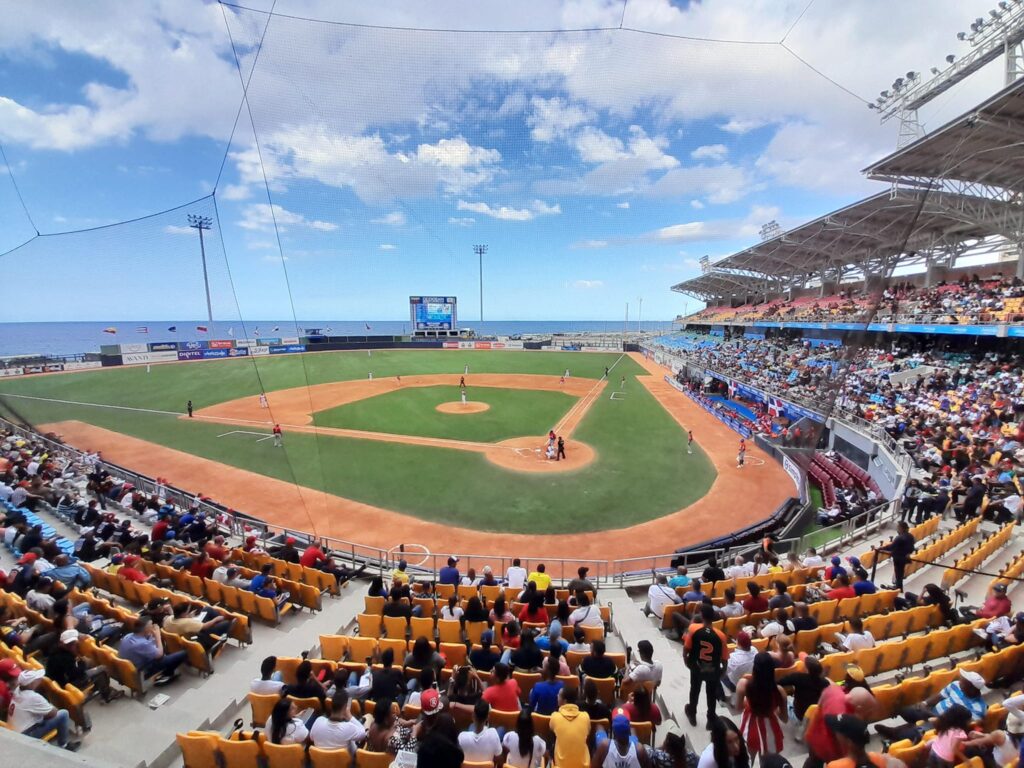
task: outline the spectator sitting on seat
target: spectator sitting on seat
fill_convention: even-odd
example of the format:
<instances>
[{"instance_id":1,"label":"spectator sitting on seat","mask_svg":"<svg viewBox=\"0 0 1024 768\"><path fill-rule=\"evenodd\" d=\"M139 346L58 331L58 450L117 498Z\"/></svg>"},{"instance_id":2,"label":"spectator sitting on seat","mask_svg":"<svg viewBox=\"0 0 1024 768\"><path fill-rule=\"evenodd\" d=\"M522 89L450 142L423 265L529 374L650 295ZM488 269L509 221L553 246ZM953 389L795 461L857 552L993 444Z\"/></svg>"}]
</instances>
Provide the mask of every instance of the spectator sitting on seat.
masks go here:
<instances>
[{"instance_id":1,"label":"spectator sitting on seat","mask_svg":"<svg viewBox=\"0 0 1024 768\"><path fill-rule=\"evenodd\" d=\"M857 596L855 590L851 585L849 577L844 573L836 577L832 585L824 582L820 588L825 599L834 600L839 600Z\"/></svg>"},{"instance_id":2,"label":"spectator sitting on seat","mask_svg":"<svg viewBox=\"0 0 1024 768\"><path fill-rule=\"evenodd\" d=\"M163 628L167 631L199 642L208 653L215 654L226 644L236 620L225 612L222 612L211 606L194 603L180 602L172 607L173 616L164 622Z\"/></svg>"},{"instance_id":3,"label":"spectator sitting on seat","mask_svg":"<svg viewBox=\"0 0 1024 768\"><path fill-rule=\"evenodd\" d=\"M49 613L57 599L53 594L54 588L54 583L52 579L46 575L38 579L35 586L26 594L26 601L29 607L42 613Z\"/></svg>"},{"instance_id":4,"label":"spectator sitting on seat","mask_svg":"<svg viewBox=\"0 0 1024 768\"><path fill-rule=\"evenodd\" d=\"M580 566L577 570L577 577L573 579L568 583L567 588L572 596L576 596L583 592L589 592L596 597L597 590L595 586L587 577L590 568L586 566Z\"/></svg>"},{"instance_id":5,"label":"spectator sitting on seat","mask_svg":"<svg viewBox=\"0 0 1024 768\"><path fill-rule=\"evenodd\" d=\"M722 676L722 684L728 691L735 693L738 681L751 672L754 658L758 653L757 649L753 648L750 635L744 631L740 631L735 638L736 644L729 656L724 674Z\"/></svg>"},{"instance_id":6,"label":"spectator sitting on seat","mask_svg":"<svg viewBox=\"0 0 1024 768\"><path fill-rule=\"evenodd\" d=\"M525 624L529 623L534 624L548 624L548 614L545 606L543 593L538 591L531 594L529 600L519 614L518 619L520 623Z\"/></svg>"},{"instance_id":7,"label":"spectator sitting on seat","mask_svg":"<svg viewBox=\"0 0 1024 768\"><path fill-rule=\"evenodd\" d=\"M490 619L488 612L484 607L480 597L476 595L474 595L468 599L462 619L464 623L475 623L486 622Z\"/></svg>"},{"instance_id":8,"label":"spectator sitting on seat","mask_svg":"<svg viewBox=\"0 0 1024 768\"><path fill-rule=\"evenodd\" d=\"M70 726L70 718L67 710L56 708L36 691L45 675L44 670L25 670L20 673L17 680L17 686L11 698L8 716L9 728L32 738L41 738L53 730L57 731L56 742L59 746L70 751L76 751L80 743L69 740Z\"/></svg>"},{"instance_id":9,"label":"spectator sitting on seat","mask_svg":"<svg viewBox=\"0 0 1024 768\"><path fill-rule=\"evenodd\" d=\"M548 756L547 744L540 736L536 735L533 720L528 710L522 710L516 721L515 729L506 732L502 741L505 757L503 763L508 768L535 768L545 763Z\"/></svg>"},{"instance_id":10,"label":"spectator sitting on seat","mask_svg":"<svg viewBox=\"0 0 1024 768\"><path fill-rule=\"evenodd\" d=\"M283 698L274 705L265 727L266 736L270 743L280 745L297 744L304 745L308 739L309 732L305 723L298 716L298 708L294 702L286 698Z\"/></svg>"},{"instance_id":11,"label":"spectator sitting on seat","mask_svg":"<svg viewBox=\"0 0 1024 768\"><path fill-rule=\"evenodd\" d=\"M558 707L558 696L564 685L563 681L556 680L560 671L558 659L554 657L549 657L544 664L541 671L542 679L534 685L530 692L529 703L531 710L541 715L550 716Z\"/></svg>"},{"instance_id":12,"label":"spectator sitting on seat","mask_svg":"<svg viewBox=\"0 0 1024 768\"><path fill-rule=\"evenodd\" d=\"M551 577L546 572L546 568L543 563L539 563L536 567L535 571L531 572L528 577L528 581L533 583L538 591L543 592L551 585Z\"/></svg>"},{"instance_id":13,"label":"spectator sitting on seat","mask_svg":"<svg viewBox=\"0 0 1024 768\"><path fill-rule=\"evenodd\" d=\"M859 559L853 569L854 578L852 586L857 596L868 594L875 594L878 590L876 585L871 581L867 572L860 564ZM857 558L853 558L851 562Z\"/></svg>"},{"instance_id":14,"label":"spectator sitting on seat","mask_svg":"<svg viewBox=\"0 0 1024 768\"><path fill-rule=\"evenodd\" d=\"M664 574L656 574L654 583L649 587L647 601L643 611L648 617L652 614L660 620L664 618L665 608L669 605L676 605L682 603L683 599L672 589L668 587L667 579ZM689 623L685 616L677 612L673 612L672 617L676 631L681 634Z\"/></svg>"},{"instance_id":15,"label":"spectator sitting on seat","mask_svg":"<svg viewBox=\"0 0 1024 768\"><path fill-rule=\"evenodd\" d=\"M483 692L483 699L494 709L502 711L519 711L521 691L518 681L512 677L510 668L507 664L498 662L493 669L491 682Z\"/></svg>"},{"instance_id":16,"label":"spectator sitting on seat","mask_svg":"<svg viewBox=\"0 0 1024 768\"><path fill-rule=\"evenodd\" d=\"M298 698L318 698L322 706L326 700L326 692L321 681L313 675L312 664L305 659L296 667L295 676L296 682L292 684L286 684L282 690L282 695Z\"/></svg>"},{"instance_id":17,"label":"spectator sitting on seat","mask_svg":"<svg viewBox=\"0 0 1024 768\"><path fill-rule=\"evenodd\" d=\"M571 651L581 653L585 653L589 654L591 651L591 644L586 639L585 632L580 628L574 628L573 633L573 642L569 644L567 651Z\"/></svg>"},{"instance_id":18,"label":"spectator sitting on seat","mask_svg":"<svg viewBox=\"0 0 1024 768\"><path fill-rule=\"evenodd\" d=\"M483 570L483 574L479 584L482 586L499 586L499 583L495 577L491 566L485 565Z\"/></svg>"},{"instance_id":19,"label":"spectator sitting on seat","mask_svg":"<svg viewBox=\"0 0 1024 768\"><path fill-rule=\"evenodd\" d=\"M70 684L83 690L91 686L97 690L106 704L124 694L111 688L109 674L104 667L90 664L79 654L79 632L74 629L66 629L61 633L59 643L46 659L46 676L58 685L64 687Z\"/></svg>"},{"instance_id":20,"label":"spectator sitting on seat","mask_svg":"<svg viewBox=\"0 0 1024 768\"><path fill-rule=\"evenodd\" d=\"M394 651L390 648L386 648L381 654L380 658L381 668L373 668L370 690L367 697L375 701L388 700L394 700L400 703L404 702L406 691L406 685L403 670L394 668Z\"/></svg>"},{"instance_id":21,"label":"spectator sitting on seat","mask_svg":"<svg viewBox=\"0 0 1024 768\"><path fill-rule=\"evenodd\" d=\"M849 619L849 624L850 630L848 634L836 633L836 639L840 647L847 651L852 652L872 648L875 646L876 642L871 632L864 629L862 620L859 616Z\"/></svg>"},{"instance_id":22,"label":"spectator sitting on seat","mask_svg":"<svg viewBox=\"0 0 1024 768\"><path fill-rule=\"evenodd\" d=\"M403 660L403 667L423 670L431 667L439 677L445 665L445 658L433 648L432 644L425 635L415 638L412 648Z\"/></svg>"},{"instance_id":23,"label":"spectator sitting on seat","mask_svg":"<svg viewBox=\"0 0 1024 768\"><path fill-rule=\"evenodd\" d=\"M1002 616L1009 616L1012 612L1012 604L1006 594L1007 590L1006 584L1002 582L996 582L981 608L966 606L960 608L961 614L968 619L975 619L979 618L992 619Z\"/></svg>"},{"instance_id":24,"label":"spectator sitting on seat","mask_svg":"<svg viewBox=\"0 0 1024 768\"><path fill-rule=\"evenodd\" d=\"M220 561L227 559L230 553L229 548L225 546L225 537L219 534L214 537L213 541L206 544L204 549L207 554L215 560Z\"/></svg>"},{"instance_id":25,"label":"spectator sitting on seat","mask_svg":"<svg viewBox=\"0 0 1024 768\"><path fill-rule=\"evenodd\" d=\"M545 657L535 643L536 633L532 630L526 630L522 632L519 647L511 651L507 660L515 669L531 672L539 671Z\"/></svg>"},{"instance_id":26,"label":"spectator sitting on seat","mask_svg":"<svg viewBox=\"0 0 1024 768\"><path fill-rule=\"evenodd\" d=\"M156 675L155 685L161 686L172 682L177 676L177 668L187 660L187 652L182 650L168 655L164 651L160 630L148 616L140 616L132 633L122 638L118 648L119 655L133 664L145 678Z\"/></svg>"},{"instance_id":27,"label":"spectator sitting on seat","mask_svg":"<svg viewBox=\"0 0 1024 768\"><path fill-rule=\"evenodd\" d=\"M654 682L656 686L661 684L663 668L661 663L653 659L653 647L649 640L640 640L637 645L638 659L631 657L626 678L636 684L641 684L645 682Z\"/></svg>"},{"instance_id":28,"label":"spectator sitting on seat","mask_svg":"<svg viewBox=\"0 0 1024 768\"><path fill-rule=\"evenodd\" d=\"M980 723L984 718L988 707L982 695L986 687L984 678L976 672L960 669L959 678L952 681L938 693L930 697L921 705L906 707L898 712L899 716L906 721L906 725L896 726L876 725L876 731L884 738L890 741L909 739L915 743L919 742L925 729L917 724L922 721L926 722L935 716L940 716L952 707L958 705L967 709L972 719Z\"/></svg>"},{"instance_id":29,"label":"spectator sitting on seat","mask_svg":"<svg viewBox=\"0 0 1024 768\"><path fill-rule=\"evenodd\" d=\"M732 618L744 615L745 611L742 605L736 601L736 592L734 587L728 587L724 592L725 604L718 609L723 618Z\"/></svg>"},{"instance_id":30,"label":"spectator sitting on seat","mask_svg":"<svg viewBox=\"0 0 1024 768\"><path fill-rule=\"evenodd\" d=\"M487 725L491 707L487 702L481 699L476 702L473 709L473 721L468 730L464 731L458 735L458 743L463 752L465 762L472 763L491 763L502 754L501 737L496 729Z\"/></svg>"},{"instance_id":31,"label":"spectator sitting on seat","mask_svg":"<svg viewBox=\"0 0 1024 768\"><path fill-rule=\"evenodd\" d=\"M840 556L833 556L830 561L830 565L825 568L823 577L826 582L831 582L841 576L847 576L847 570L842 566L842 562Z\"/></svg>"},{"instance_id":32,"label":"spectator sitting on seat","mask_svg":"<svg viewBox=\"0 0 1024 768\"><path fill-rule=\"evenodd\" d=\"M78 587L85 589L89 588L92 583L91 575L82 566L72 562L66 554L60 554L54 560L54 568L47 572L48 577L62 583L68 591Z\"/></svg>"},{"instance_id":33,"label":"spectator sitting on seat","mask_svg":"<svg viewBox=\"0 0 1024 768\"><path fill-rule=\"evenodd\" d=\"M271 563L265 563L261 568L259 573L250 581L250 591L254 592L257 596L273 599L279 607L290 598L290 593L286 591L282 591L279 593L276 587L276 580L272 574L273 566Z\"/></svg>"},{"instance_id":34,"label":"spectator sitting on seat","mask_svg":"<svg viewBox=\"0 0 1024 768\"><path fill-rule=\"evenodd\" d=\"M601 614L600 609L596 606L592 605L590 599L585 592L578 592L578 603L579 607L569 615L569 622L574 626L597 627L602 627L604 623Z\"/></svg>"},{"instance_id":35,"label":"spectator sitting on seat","mask_svg":"<svg viewBox=\"0 0 1024 768\"><path fill-rule=\"evenodd\" d=\"M790 634L794 631L789 619L787 611L783 608L778 608L773 611L771 616L760 628L758 633L761 638L773 638L780 635Z\"/></svg>"},{"instance_id":36,"label":"spectator sitting on seat","mask_svg":"<svg viewBox=\"0 0 1024 768\"><path fill-rule=\"evenodd\" d=\"M499 595L493 602L488 616L489 620L492 624L497 623L506 623L516 618L508 609L504 595Z\"/></svg>"},{"instance_id":37,"label":"spectator sitting on seat","mask_svg":"<svg viewBox=\"0 0 1024 768\"><path fill-rule=\"evenodd\" d=\"M442 606L440 613L440 620L450 621L457 620L461 621L464 614L464 610L459 604L459 600L457 595L454 594L449 597L446 605Z\"/></svg>"},{"instance_id":38,"label":"spectator sitting on seat","mask_svg":"<svg viewBox=\"0 0 1024 768\"><path fill-rule=\"evenodd\" d=\"M674 589L681 587L688 587L692 579L688 575L688 570L686 566L681 565L677 567L677 573L668 582L668 586Z\"/></svg>"},{"instance_id":39,"label":"spectator sitting on seat","mask_svg":"<svg viewBox=\"0 0 1024 768\"><path fill-rule=\"evenodd\" d=\"M778 608L788 608L792 606L794 601L792 597L788 592L788 587L783 581L775 581L773 585L776 593L769 599L769 609L774 610Z\"/></svg>"},{"instance_id":40,"label":"spectator sitting on seat","mask_svg":"<svg viewBox=\"0 0 1024 768\"><path fill-rule=\"evenodd\" d=\"M693 602L702 602L705 596L702 590L702 581L698 578L693 578L687 590L682 596L682 600L684 603Z\"/></svg>"},{"instance_id":41,"label":"spectator sitting on seat","mask_svg":"<svg viewBox=\"0 0 1024 768\"><path fill-rule=\"evenodd\" d=\"M404 601L401 590L393 588L390 594L390 599L384 606L382 612L384 616L405 618L408 625L412 616L420 616L423 609L419 606L411 606L408 602Z\"/></svg>"},{"instance_id":42,"label":"spectator sitting on seat","mask_svg":"<svg viewBox=\"0 0 1024 768\"><path fill-rule=\"evenodd\" d=\"M604 640L595 640L592 644L591 654L582 660L581 667L584 674L589 677L602 678L609 678L614 677L616 670L616 666L614 661L605 656L606 648Z\"/></svg>"},{"instance_id":43,"label":"spectator sitting on seat","mask_svg":"<svg viewBox=\"0 0 1024 768\"><path fill-rule=\"evenodd\" d=\"M818 628L818 622L810 613L808 604L804 602L799 602L794 605L794 617L790 620L795 632L811 630Z\"/></svg>"},{"instance_id":44,"label":"spectator sitting on seat","mask_svg":"<svg viewBox=\"0 0 1024 768\"><path fill-rule=\"evenodd\" d=\"M459 560L457 557L451 556L447 559L447 565L439 570L438 575L437 583L449 585L458 585L461 581L461 576L457 567Z\"/></svg>"},{"instance_id":45,"label":"spectator sitting on seat","mask_svg":"<svg viewBox=\"0 0 1024 768\"><path fill-rule=\"evenodd\" d=\"M562 624L557 620L553 620L550 625L547 633L541 635L536 638L536 643L537 647L546 652L550 651L553 647L558 647L563 653L569 649L569 644L562 636Z\"/></svg>"},{"instance_id":46,"label":"spectator sitting on seat","mask_svg":"<svg viewBox=\"0 0 1024 768\"><path fill-rule=\"evenodd\" d=\"M300 560L300 554L295 546L297 541L294 537L288 536L282 546L270 548L269 553L271 556L289 563L298 564Z\"/></svg>"},{"instance_id":47,"label":"spectator sitting on seat","mask_svg":"<svg viewBox=\"0 0 1024 768\"><path fill-rule=\"evenodd\" d=\"M263 695L275 695L280 694L284 685L282 673L276 671L277 660L277 656L267 656L261 664L260 677L252 680L250 684L250 692Z\"/></svg>"},{"instance_id":48,"label":"spectator sitting on seat","mask_svg":"<svg viewBox=\"0 0 1024 768\"><path fill-rule=\"evenodd\" d=\"M752 575L752 566L746 562L742 555L736 555L733 565L725 569L725 574L726 578L734 580Z\"/></svg>"},{"instance_id":49,"label":"spectator sitting on seat","mask_svg":"<svg viewBox=\"0 0 1024 768\"><path fill-rule=\"evenodd\" d=\"M552 716L550 722L551 731L555 738L554 745L554 764L568 768L581 768L589 764L588 740L591 727L590 716L573 703L564 687L559 695L559 708Z\"/></svg>"},{"instance_id":50,"label":"spectator sitting on seat","mask_svg":"<svg viewBox=\"0 0 1024 768\"><path fill-rule=\"evenodd\" d=\"M200 551L192 560L188 567L188 571L191 575L206 579L211 578L214 568L214 564L206 551Z\"/></svg>"},{"instance_id":51,"label":"spectator sitting on seat","mask_svg":"<svg viewBox=\"0 0 1024 768\"><path fill-rule=\"evenodd\" d=\"M0 719L6 719L12 695L12 691L16 687L18 676L23 672L13 659L8 658L0 659Z\"/></svg>"},{"instance_id":52,"label":"spectator sitting on seat","mask_svg":"<svg viewBox=\"0 0 1024 768\"><path fill-rule=\"evenodd\" d=\"M465 575L461 578L459 583L461 586L474 587L479 586L480 579L477 576L474 568L470 567Z\"/></svg>"},{"instance_id":53,"label":"spectator sitting on seat","mask_svg":"<svg viewBox=\"0 0 1024 768\"><path fill-rule=\"evenodd\" d=\"M316 719L309 731L309 737L313 746L320 749L346 750L354 754L356 747L366 740L366 730L361 720L352 717L349 696L344 688L340 688L334 694L331 700L330 714Z\"/></svg>"},{"instance_id":54,"label":"spectator sitting on seat","mask_svg":"<svg viewBox=\"0 0 1024 768\"><path fill-rule=\"evenodd\" d=\"M492 630L486 630L481 633L481 637L479 647L474 646L468 655L468 660L470 664L474 668L480 672L488 672L492 671L499 658L499 654L495 652L493 646L494 634Z\"/></svg>"},{"instance_id":55,"label":"spectator sitting on seat","mask_svg":"<svg viewBox=\"0 0 1024 768\"><path fill-rule=\"evenodd\" d=\"M769 601L761 595L761 587L755 582L750 580L747 584L749 594L747 598L743 601L742 606L748 614L755 613L761 613L769 610Z\"/></svg>"},{"instance_id":56,"label":"spectator sitting on seat","mask_svg":"<svg viewBox=\"0 0 1024 768\"><path fill-rule=\"evenodd\" d=\"M807 552L802 561L802 566L805 568L812 568L819 567L824 565L824 561L818 554L814 547L810 547Z\"/></svg>"},{"instance_id":57,"label":"spectator sitting on seat","mask_svg":"<svg viewBox=\"0 0 1024 768\"><path fill-rule=\"evenodd\" d=\"M243 578L240 574L240 570L237 566L221 564L214 572L212 576L213 580L228 586L246 590L251 590L251 580Z\"/></svg>"}]
</instances>

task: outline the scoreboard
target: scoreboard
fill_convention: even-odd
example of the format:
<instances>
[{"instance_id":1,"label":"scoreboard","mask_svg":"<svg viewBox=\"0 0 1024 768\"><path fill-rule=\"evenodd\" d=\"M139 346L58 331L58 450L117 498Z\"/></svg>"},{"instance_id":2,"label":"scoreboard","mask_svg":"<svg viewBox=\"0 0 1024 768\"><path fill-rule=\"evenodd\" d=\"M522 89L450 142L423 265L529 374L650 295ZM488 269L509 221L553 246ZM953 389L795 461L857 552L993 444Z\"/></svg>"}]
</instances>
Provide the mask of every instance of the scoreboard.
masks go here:
<instances>
[{"instance_id":1,"label":"scoreboard","mask_svg":"<svg viewBox=\"0 0 1024 768\"><path fill-rule=\"evenodd\" d=\"M443 296L410 296L410 314L413 327L416 331L450 331L457 329L457 297Z\"/></svg>"}]
</instances>

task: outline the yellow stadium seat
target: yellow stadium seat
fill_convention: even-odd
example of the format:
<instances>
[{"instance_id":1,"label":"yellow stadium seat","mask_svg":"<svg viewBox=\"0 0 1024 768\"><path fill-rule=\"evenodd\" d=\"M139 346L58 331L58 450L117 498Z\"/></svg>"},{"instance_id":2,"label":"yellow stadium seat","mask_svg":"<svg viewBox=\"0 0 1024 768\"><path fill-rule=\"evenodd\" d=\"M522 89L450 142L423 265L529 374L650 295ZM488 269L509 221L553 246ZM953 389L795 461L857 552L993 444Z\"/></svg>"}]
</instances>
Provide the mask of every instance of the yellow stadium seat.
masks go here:
<instances>
[{"instance_id":1,"label":"yellow stadium seat","mask_svg":"<svg viewBox=\"0 0 1024 768\"><path fill-rule=\"evenodd\" d=\"M396 617L384 616L383 621L384 629L386 637L394 639L397 638L406 639L406 635L409 627L409 623L405 617ZM360 634L363 634L362 629L362 622L360 622Z\"/></svg>"},{"instance_id":2,"label":"yellow stadium seat","mask_svg":"<svg viewBox=\"0 0 1024 768\"><path fill-rule=\"evenodd\" d=\"M304 746L300 744L279 745L266 741L263 746L268 768L305 768L305 751Z\"/></svg>"},{"instance_id":3,"label":"yellow stadium seat","mask_svg":"<svg viewBox=\"0 0 1024 768\"><path fill-rule=\"evenodd\" d=\"M456 643L461 642L462 638L461 623L456 620L441 620L437 621L438 638L441 643Z\"/></svg>"},{"instance_id":4,"label":"yellow stadium seat","mask_svg":"<svg viewBox=\"0 0 1024 768\"><path fill-rule=\"evenodd\" d=\"M311 746L308 751L311 768L349 768L353 765L352 758L347 749L323 749Z\"/></svg>"},{"instance_id":5,"label":"yellow stadium seat","mask_svg":"<svg viewBox=\"0 0 1024 768\"><path fill-rule=\"evenodd\" d=\"M251 740L232 740L221 737L217 743L217 749L223 761L223 768L260 768L262 752L262 745L259 741Z\"/></svg>"},{"instance_id":6,"label":"yellow stadium seat","mask_svg":"<svg viewBox=\"0 0 1024 768\"><path fill-rule=\"evenodd\" d=\"M504 728L506 731L515 730L517 720L519 713L518 711L507 711L492 709L489 716L489 723L492 727L499 728Z\"/></svg>"},{"instance_id":7,"label":"yellow stadium seat","mask_svg":"<svg viewBox=\"0 0 1024 768\"><path fill-rule=\"evenodd\" d=\"M360 768L390 768L391 764L395 758L388 753L380 753L372 752L362 749L358 749L356 753L355 761L354 765Z\"/></svg>"},{"instance_id":8,"label":"yellow stadium seat","mask_svg":"<svg viewBox=\"0 0 1024 768\"><path fill-rule=\"evenodd\" d=\"M280 696L273 694L261 694L249 693L248 697L251 707L251 725L255 728L263 728L270 717L273 708L280 699Z\"/></svg>"},{"instance_id":9,"label":"yellow stadium seat","mask_svg":"<svg viewBox=\"0 0 1024 768\"><path fill-rule=\"evenodd\" d=\"M357 618L360 636L370 638L379 638L381 635L381 624L382 616L375 614L359 614Z\"/></svg>"},{"instance_id":10,"label":"yellow stadium seat","mask_svg":"<svg viewBox=\"0 0 1024 768\"><path fill-rule=\"evenodd\" d=\"M319 639L322 657L328 659L338 661L342 660L348 646L347 637L342 635L320 635Z\"/></svg>"},{"instance_id":11,"label":"yellow stadium seat","mask_svg":"<svg viewBox=\"0 0 1024 768\"><path fill-rule=\"evenodd\" d=\"M217 746L219 735L215 733L198 732L194 731L184 734L176 734L176 741L182 753L184 768L219 768L217 757Z\"/></svg>"}]
</instances>

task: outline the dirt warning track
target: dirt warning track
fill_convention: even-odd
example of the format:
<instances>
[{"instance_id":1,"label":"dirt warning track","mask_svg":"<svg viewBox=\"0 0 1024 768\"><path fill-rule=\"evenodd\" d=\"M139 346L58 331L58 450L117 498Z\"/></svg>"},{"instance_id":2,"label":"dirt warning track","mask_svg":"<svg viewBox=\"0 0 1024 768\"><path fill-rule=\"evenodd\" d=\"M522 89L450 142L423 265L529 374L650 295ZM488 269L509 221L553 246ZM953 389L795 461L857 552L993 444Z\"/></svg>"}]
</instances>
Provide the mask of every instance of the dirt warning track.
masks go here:
<instances>
[{"instance_id":1,"label":"dirt warning track","mask_svg":"<svg viewBox=\"0 0 1024 768\"><path fill-rule=\"evenodd\" d=\"M499 553L534 558L569 558L598 561L654 555L730 533L766 518L793 492L792 481L780 466L751 444L747 455L765 460L764 465L735 469L735 456L738 436L663 380L665 369L635 353L632 357L651 374L636 377L681 425L694 431L696 441L712 461L719 474L707 495L689 506L661 518L625 528L582 534L526 535L474 530L440 524L296 485L73 420L40 426L41 430L60 434L70 445L102 451L105 458L151 476L166 477L174 486L212 496L216 501L277 526L360 543L387 550L401 541L421 543L435 553ZM526 437L527 445L490 445L522 469L531 464L553 471L558 463L537 458L538 439ZM331 385L321 385L325 392L308 395L293 394L296 418L333 405L319 406L308 412L309 403L336 402L341 392L327 393ZM236 400L233 412L212 417L229 421L261 415L257 398L243 406ZM512 378L553 379L557 388L558 377L522 377L473 375L472 380L487 378L506 388ZM569 380L567 384L592 390L594 380ZM272 409L288 401L269 393ZM402 377L402 387L410 380L436 377ZM651 566L647 561L635 564L638 571ZM458 376L446 376L443 383L458 382ZM409 436L389 436L409 443ZM267 416L252 420L265 425ZM359 382L373 388L380 382Z\"/></svg>"}]
</instances>

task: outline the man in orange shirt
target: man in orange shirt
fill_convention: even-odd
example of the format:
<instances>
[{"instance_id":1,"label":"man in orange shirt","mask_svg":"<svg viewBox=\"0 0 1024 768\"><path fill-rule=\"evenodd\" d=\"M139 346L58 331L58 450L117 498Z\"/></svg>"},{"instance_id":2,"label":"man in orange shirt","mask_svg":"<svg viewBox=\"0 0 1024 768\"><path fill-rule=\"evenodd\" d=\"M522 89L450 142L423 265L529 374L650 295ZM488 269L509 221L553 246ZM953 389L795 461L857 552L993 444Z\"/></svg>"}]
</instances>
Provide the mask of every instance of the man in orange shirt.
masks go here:
<instances>
[{"instance_id":1,"label":"man in orange shirt","mask_svg":"<svg viewBox=\"0 0 1024 768\"><path fill-rule=\"evenodd\" d=\"M701 607L701 623L693 622L687 631L684 641L684 658L691 675L689 702L684 709L690 724L696 726L697 705L702 685L705 690L708 712L708 723L714 722L717 698L720 690L720 682L729 655L727 635L714 627L715 613L712 604L704 603Z\"/></svg>"}]
</instances>

